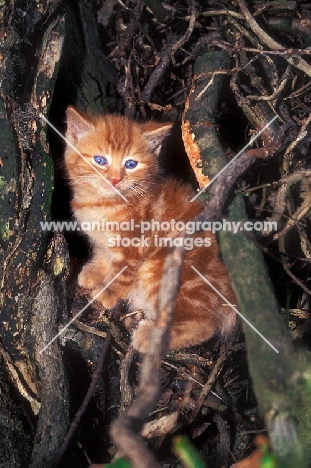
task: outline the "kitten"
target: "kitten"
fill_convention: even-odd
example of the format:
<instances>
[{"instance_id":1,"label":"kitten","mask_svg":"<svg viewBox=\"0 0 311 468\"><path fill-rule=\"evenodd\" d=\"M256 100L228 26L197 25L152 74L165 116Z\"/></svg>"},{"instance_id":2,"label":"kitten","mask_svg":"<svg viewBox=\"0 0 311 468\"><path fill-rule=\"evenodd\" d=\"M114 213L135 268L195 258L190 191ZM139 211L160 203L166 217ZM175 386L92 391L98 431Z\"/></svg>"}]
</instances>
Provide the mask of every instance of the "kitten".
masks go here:
<instances>
[{"instance_id":1,"label":"kitten","mask_svg":"<svg viewBox=\"0 0 311 468\"><path fill-rule=\"evenodd\" d=\"M190 186L172 178L164 178L161 174L158 158L163 141L171 129L171 123L138 123L118 115L110 115L94 117L79 113L70 106L67 110L67 127L66 138L80 154L68 145L65 154L65 162L73 192L72 205L73 212L78 222L98 222L115 222L115 229L94 230L87 232L93 248L93 257L83 268L78 278L79 285L90 290L93 297L127 265L126 269L99 295L98 299L108 310L114 306L119 298L128 301L131 310L143 310L144 316L133 333L132 342L134 348L143 353L147 350L153 325L157 315L157 299L164 262L169 250L167 245L158 246L160 242L171 242L178 234L179 225L171 225L171 221L187 223L204 208L200 201L189 202L195 194ZM169 348L178 349L202 343L215 335L228 338L236 322L236 314L197 274L190 266L196 267L231 303L235 301L225 266L218 259L218 245L215 235L208 231L188 235L180 289L177 298ZM153 219L155 224L154 229L146 229ZM198 247L191 248L191 242L197 242ZM127 230L131 222L133 230ZM143 225L145 232L140 232Z\"/></svg>"}]
</instances>

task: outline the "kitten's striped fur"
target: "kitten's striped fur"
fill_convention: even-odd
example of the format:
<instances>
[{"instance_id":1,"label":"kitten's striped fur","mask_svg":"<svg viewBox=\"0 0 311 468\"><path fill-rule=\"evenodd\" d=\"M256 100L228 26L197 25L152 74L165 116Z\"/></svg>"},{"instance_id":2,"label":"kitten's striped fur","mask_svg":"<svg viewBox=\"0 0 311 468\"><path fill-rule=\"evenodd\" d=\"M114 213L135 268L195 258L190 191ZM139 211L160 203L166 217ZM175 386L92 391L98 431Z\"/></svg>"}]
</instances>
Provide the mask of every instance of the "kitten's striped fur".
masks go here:
<instances>
[{"instance_id":1,"label":"kitten's striped fur","mask_svg":"<svg viewBox=\"0 0 311 468\"><path fill-rule=\"evenodd\" d=\"M189 203L195 192L190 186L173 179L163 178L160 173L158 156L163 141L170 131L172 125L150 122L141 124L117 115L110 115L93 117L79 113L70 106L67 110L67 128L66 137L88 161L90 165L68 145L65 154L65 162L73 192L72 207L75 216L79 223L105 220L123 222L134 218L136 226L145 221L188 221L204 209L199 200ZM93 296L127 264L128 269L97 298L107 309L112 308L118 299L127 299L132 310L143 310L144 316L133 335L133 347L144 353L148 347L152 325L157 313L157 298L165 259L168 253L168 247L141 246L137 247L108 247L108 239L118 234L122 237L140 238L139 228L133 231L108 232L95 230L88 233L93 249L93 257L84 267L78 278L78 284L91 290ZM211 232L194 233L193 238L210 238L210 247L201 246L186 251L180 290L177 299L169 349L179 349L204 342L216 334L223 337L229 336L236 322L235 312L218 297L190 266L195 266L231 303L235 301L225 266L218 260L218 246L216 238ZM156 234L160 237L176 236L176 231L150 232L144 233L151 238ZM98 173L102 173L128 201L127 203ZM128 169L123 165L129 160L138 162L137 167ZM105 157L107 162L103 165L96 162L94 156Z\"/></svg>"}]
</instances>

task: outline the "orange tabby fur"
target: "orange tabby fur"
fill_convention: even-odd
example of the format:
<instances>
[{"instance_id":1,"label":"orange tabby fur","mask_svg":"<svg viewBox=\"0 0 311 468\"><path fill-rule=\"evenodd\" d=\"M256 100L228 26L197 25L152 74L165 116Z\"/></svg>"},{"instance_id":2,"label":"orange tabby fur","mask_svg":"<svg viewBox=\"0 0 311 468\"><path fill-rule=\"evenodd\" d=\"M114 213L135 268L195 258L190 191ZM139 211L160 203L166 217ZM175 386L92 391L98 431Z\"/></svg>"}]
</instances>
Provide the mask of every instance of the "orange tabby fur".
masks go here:
<instances>
[{"instance_id":1,"label":"orange tabby fur","mask_svg":"<svg viewBox=\"0 0 311 468\"><path fill-rule=\"evenodd\" d=\"M158 157L163 140L170 133L171 123L162 124L151 122L141 124L117 115L110 115L93 117L79 113L70 106L67 110L67 130L66 137L87 160L89 164L68 145L65 154L65 162L73 192L72 209L78 222L89 221L127 221L134 219L136 225L148 221L182 221L186 223L204 209L199 200L189 203L195 192L190 186L174 179L163 178L160 173ZM79 285L91 290L90 294L94 297L124 266L129 266L97 299L108 309L112 308L119 298L128 300L131 310L142 310L144 315L132 337L133 346L142 353L147 350L154 321L157 315L157 301L164 261L168 253L168 247L156 247L152 245L155 235L162 237L178 237L178 231L147 231L144 236L150 240L150 246L108 247L109 239L118 235L122 238L140 238L141 233L138 227L131 231L119 231L115 232L99 230L88 231L88 235L93 247L93 257L83 268L78 279ZM210 239L211 245L186 250L180 289L177 298L169 349L177 349L202 343L216 334L223 337L229 336L236 322L235 312L192 270L191 265L195 266L231 303L235 301L225 266L218 259L218 246L216 238L211 232L199 232L187 237ZM127 169L124 165L128 159L139 162L136 168ZM94 156L104 156L108 162L104 165L99 165L94 160ZM129 201L127 202L111 187L112 184ZM104 175L111 185L102 178L99 173Z\"/></svg>"}]
</instances>

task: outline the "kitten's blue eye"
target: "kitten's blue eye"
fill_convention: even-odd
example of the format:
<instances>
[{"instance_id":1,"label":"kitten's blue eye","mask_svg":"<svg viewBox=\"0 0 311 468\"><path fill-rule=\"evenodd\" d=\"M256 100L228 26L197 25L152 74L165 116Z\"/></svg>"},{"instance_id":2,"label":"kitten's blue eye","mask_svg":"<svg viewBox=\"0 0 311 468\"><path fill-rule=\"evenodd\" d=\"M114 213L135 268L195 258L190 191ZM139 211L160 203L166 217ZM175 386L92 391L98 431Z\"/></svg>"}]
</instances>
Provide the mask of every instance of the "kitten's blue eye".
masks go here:
<instances>
[{"instance_id":1,"label":"kitten's blue eye","mask_svg":"<svg viewBox=\"0 0 311 468\"><path fill-rule=\"evenodd\" d=\"M94 160L97 164L102 165L106 165L108 161L107 160L105 157L101 156L94 156Z\"/></svg>"},{"instance_id":2,"label":"kitten's blue eye","mask_svg":"<svg viewBox=\"0 0 311 468\"><path fill-rule=\"evenodd\" d=\"M125 163L125 167L128 169L133 169L137 166L138 162L134 160L129 159L129 161L128 159Z\"/></svg>"}]
</instances>

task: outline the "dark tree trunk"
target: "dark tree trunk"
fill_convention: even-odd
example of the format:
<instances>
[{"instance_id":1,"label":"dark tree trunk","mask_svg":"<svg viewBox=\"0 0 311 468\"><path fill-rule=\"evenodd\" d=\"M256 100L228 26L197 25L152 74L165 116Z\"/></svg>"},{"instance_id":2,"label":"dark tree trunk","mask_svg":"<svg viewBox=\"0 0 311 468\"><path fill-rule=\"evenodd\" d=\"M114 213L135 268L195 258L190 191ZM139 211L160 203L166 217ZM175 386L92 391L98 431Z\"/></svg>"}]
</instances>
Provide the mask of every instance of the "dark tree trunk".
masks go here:
<instances>
[{"instance_id":1,"label":"dark tree trunk","mask_svg":"<svg viewBox=\"0 0 311 468\"><path fill-rule=\"evenodd\" d=\"M57 334L60 321L68 319L65 280L69 270L68 250L63 236L55 234L52 238L49 232L41 229L40 223L50 218L53 183L53 165L47 137L48 128L39 114L47 116L51 105L56 82L58 77L58 116L69 102L77 101L78 105L99 110L114 108L115 100L106 96L106 89L113 91L116 73L100 52L93 2L73 2L65 7L64 2L49 0L40 5L36 1L7 3L0 10L1 17L0 154L0 202L1 362L1 392L0 449L1 467L47 467L52 465L69 426L69 389L62 355L57 342L41 353L42 347ZM18 404L23 406L24 411L18 411ZM60 61L62 50L64 59Z\"/></svg>"}]
</instances>

